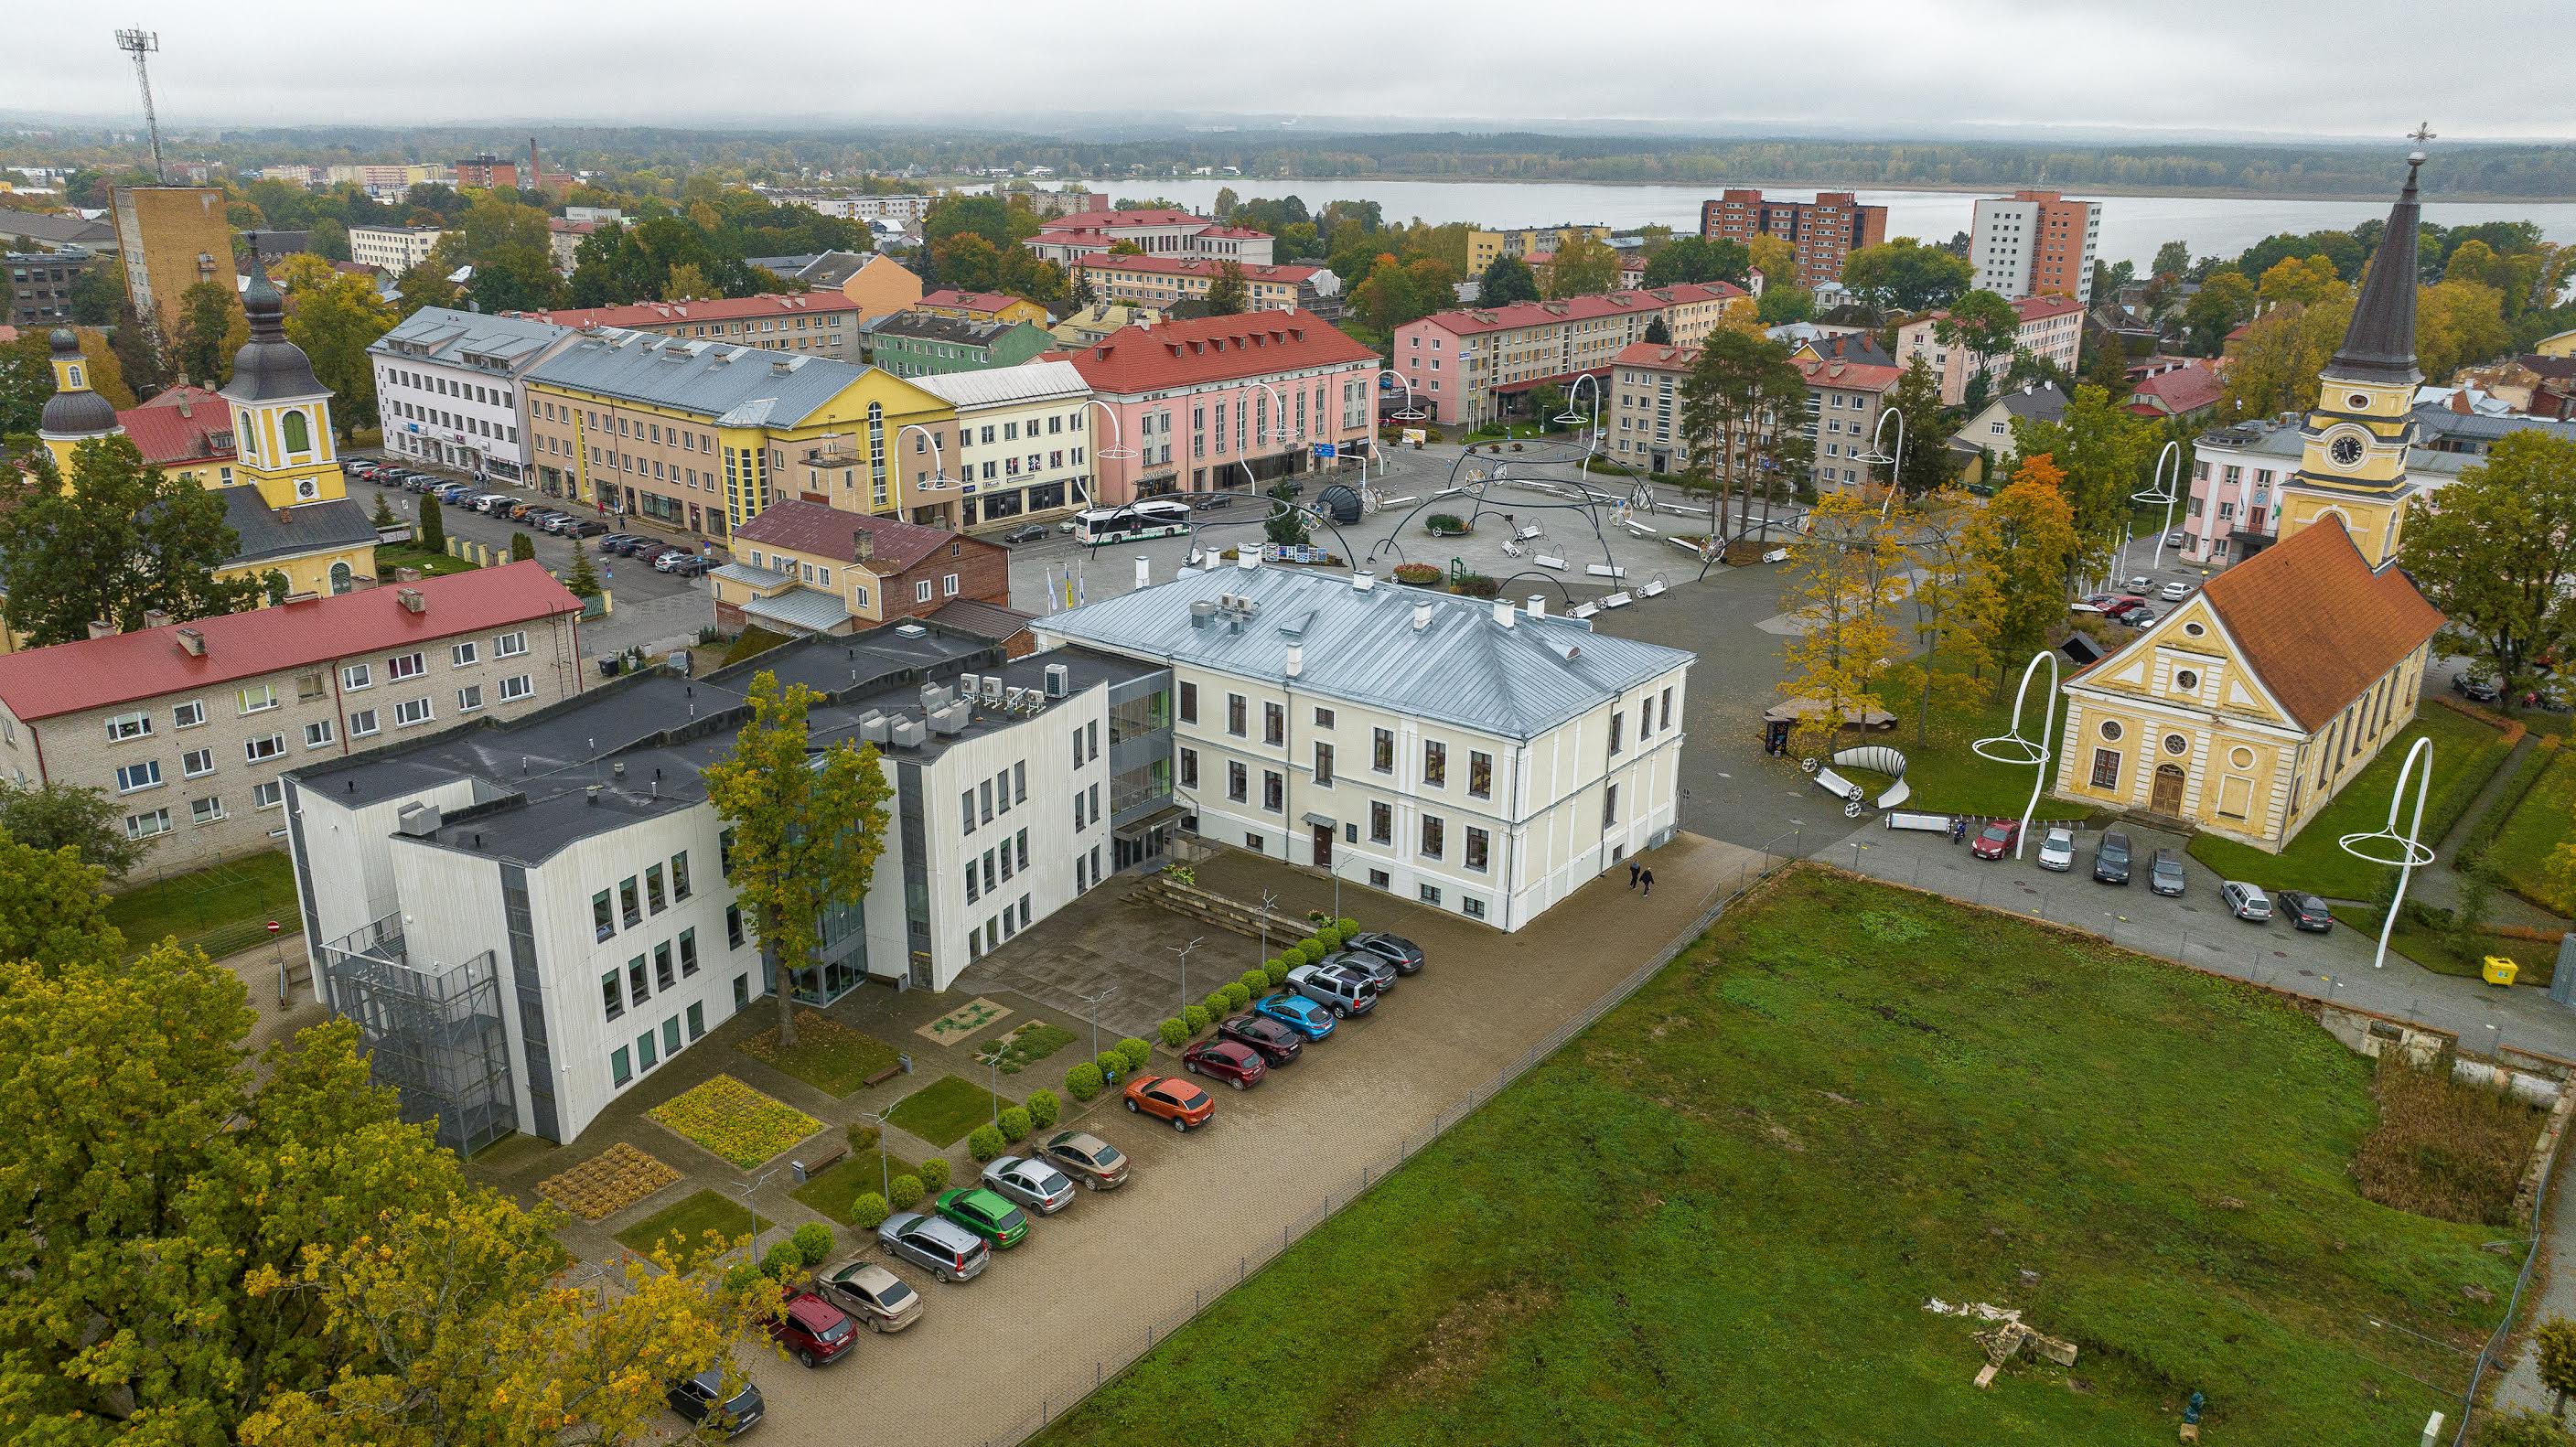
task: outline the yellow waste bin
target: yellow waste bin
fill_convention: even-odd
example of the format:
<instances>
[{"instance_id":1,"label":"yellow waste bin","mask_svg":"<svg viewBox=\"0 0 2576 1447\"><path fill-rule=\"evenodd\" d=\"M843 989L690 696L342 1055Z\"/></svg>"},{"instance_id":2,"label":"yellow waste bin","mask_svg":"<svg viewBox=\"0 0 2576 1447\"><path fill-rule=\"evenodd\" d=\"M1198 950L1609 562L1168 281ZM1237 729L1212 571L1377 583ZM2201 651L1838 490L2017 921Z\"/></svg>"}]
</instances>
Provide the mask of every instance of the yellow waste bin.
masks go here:
<instances>
[{"instance_id":1,"label":"yellow waste bin","mask_svg":"<svg viewBox=\"0 0 2576 1447\"><path fill-rule=\"evenodd\" d=\"M2509 958L2490 954L2483 959L2483 979L2491 985L2510 986L2514 981L2518 968L2517 962Z\"/></svg>"}]
</instances>

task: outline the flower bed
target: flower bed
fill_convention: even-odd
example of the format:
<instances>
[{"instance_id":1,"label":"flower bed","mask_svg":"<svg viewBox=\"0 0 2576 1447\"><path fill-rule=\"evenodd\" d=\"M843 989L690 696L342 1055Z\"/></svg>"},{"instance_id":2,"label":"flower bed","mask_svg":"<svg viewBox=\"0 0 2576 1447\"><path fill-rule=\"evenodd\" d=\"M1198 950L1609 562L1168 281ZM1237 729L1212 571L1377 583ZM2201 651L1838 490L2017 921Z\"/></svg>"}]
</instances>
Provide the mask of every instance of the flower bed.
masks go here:
<instances>
[{"instance_id":1,"label":"flower bed","mask_svg":"<svg viewBox=\"0 0 2576 1447\"><path fill-rule=\"evenodd\" d=\"M798 1110L760 1092L729 1075L718 1075L649 1111L650 1116L696 1144L736 1166L747 1169L765 1162L821 1129L820 1122Z\"/></svg>"},{"instance_id":2,"label":"flower bed","mask_svg":"<svg viewBox=\"0 0 2576 1447\"><path fill-rule=\"evenodd\" d=\"M584 1220L597 1221L631 1206L681 1178L679 1172L636 1146L621 1141L591 1159L540 1183L539 1194Z\"/></svg>"},{"instance_id":3,"label":"flower bed","mask_svg":"<svg viewBox=\"0 0 2576 1447\"><path fill-rule=\"evenodd\" d=\"M1424 524L1426 531L1436 537L1463 537L1471 534L1472 526L1467 520L1451 514L1433 514L1426 518Z\"/></svg>"}]
</instances>

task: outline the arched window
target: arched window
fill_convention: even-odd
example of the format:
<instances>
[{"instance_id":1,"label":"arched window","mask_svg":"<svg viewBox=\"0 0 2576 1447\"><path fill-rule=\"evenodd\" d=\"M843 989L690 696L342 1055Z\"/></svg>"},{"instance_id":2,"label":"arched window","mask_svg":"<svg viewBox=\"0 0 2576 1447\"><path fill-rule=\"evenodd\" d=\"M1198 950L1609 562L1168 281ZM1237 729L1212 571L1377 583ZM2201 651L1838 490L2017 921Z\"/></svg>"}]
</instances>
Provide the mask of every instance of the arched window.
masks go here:
<instances>
[{"instance_id":1,"label":"arched window","mask_svg":"<svg viewBox=\"0 0 2576 1447\"><path fill-rule=\"evenodd\" d=\"M329 575L331 592L335 595L346 594L354 588L354 574L349 564L344 561L335 563L331 566Z\"/></svg>"},{"instance_id":2,"label":"arched window","mask_svg":"<svg viewBox=\"0 0 2576 1447\"><path fill-rule=\"evenodd\" d=\"M66 375L68 390L79 390L84 387L82 367L77 364L72 364L67 369Z\"/></svg>"},{"instance_id":3,"label":"arched window","mask_svg":"<svg viewBox=\"0 0 2576 1447\"><path fill-rule=\"evenodd\" d=\"M285 414L282 420L282 430L284 449L290 454L311 451L311 441L309 425L303 412L296 409Z\"/></svg>"}]
</instances>

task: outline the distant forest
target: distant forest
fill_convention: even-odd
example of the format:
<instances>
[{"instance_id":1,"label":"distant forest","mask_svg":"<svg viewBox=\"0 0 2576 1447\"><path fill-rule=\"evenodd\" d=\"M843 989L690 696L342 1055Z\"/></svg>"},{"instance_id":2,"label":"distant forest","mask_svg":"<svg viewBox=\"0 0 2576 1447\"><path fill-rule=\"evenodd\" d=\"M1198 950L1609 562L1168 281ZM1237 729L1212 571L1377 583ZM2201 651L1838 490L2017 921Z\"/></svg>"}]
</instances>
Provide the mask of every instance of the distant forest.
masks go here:
<instances>
[{"instance_id":1,"label":"distant forest","mask_svg":"<svg viewBox=\"0 0 2576 1447\"><path fill-rule=\"evenodd\" d=\"M2070 145L1778 139L1568 137L1533 133L1340 134L1272 128L1072 140L973 127L747 131L555 126L534 128L550 162L616 175L712 173L731 180L790 180L803 171L917 168L937 176L1000 167L1048 167L1064 178L1104 181L1235 166L1247 182L1390 177L1712 185L1752 181L1859 187L1992 188L2038 184L2101 191L2284 196L2383 196L2402 142L2362 145ZM240 166L289 161L445 159L483 149L524 157L528 133L461 127L382 129L312 127L175 137L177 152ZM2431 198L2561 200L2576 196L2576 145L2444 144L2424 180ZM108 148L104 134L0 137L0 160L25 163L66 149Z\"/></svg>"}]
</instances>

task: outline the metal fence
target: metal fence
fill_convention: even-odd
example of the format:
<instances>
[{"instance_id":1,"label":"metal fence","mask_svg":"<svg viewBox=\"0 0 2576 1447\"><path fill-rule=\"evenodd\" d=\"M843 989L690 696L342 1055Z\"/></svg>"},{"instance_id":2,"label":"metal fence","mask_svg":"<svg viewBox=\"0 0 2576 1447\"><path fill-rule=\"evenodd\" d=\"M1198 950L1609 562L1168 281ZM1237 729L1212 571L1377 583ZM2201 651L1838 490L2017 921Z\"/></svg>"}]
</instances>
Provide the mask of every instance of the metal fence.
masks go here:
<instances>
[{"instance_id":1,"label":"metal fence","mask_svg":"<svg viewBox=\"0 0 2576 1447\"><path fill-rule=\"evenodd\" d=\"M1763 861L1736 870L1714 887L1694 923L1654 957L1611 987L1580 1014L1565 1021L1490 1078L1437 1111L1420 1140L1401 1139L1394 1154L1360 1166L1254 1251L1241 1255L1234 1270L1213 1269L1183 1297L1176 1292L1172 1307L1145 1323L1093 1339L1101 1344L1089 1369L1071 1369L1031 1412L982 1440L983 1447L1017 1447L1195 1319L1205 1309L1336 1214L1530 1070L1626 1000L1692 945L1738 897L1798 859L1799 830L1782 833L1763 847Z\"/></svg>"}]
</instances>

